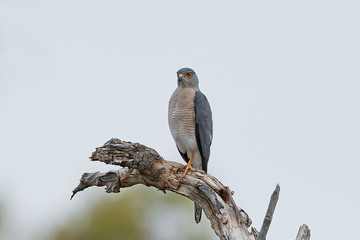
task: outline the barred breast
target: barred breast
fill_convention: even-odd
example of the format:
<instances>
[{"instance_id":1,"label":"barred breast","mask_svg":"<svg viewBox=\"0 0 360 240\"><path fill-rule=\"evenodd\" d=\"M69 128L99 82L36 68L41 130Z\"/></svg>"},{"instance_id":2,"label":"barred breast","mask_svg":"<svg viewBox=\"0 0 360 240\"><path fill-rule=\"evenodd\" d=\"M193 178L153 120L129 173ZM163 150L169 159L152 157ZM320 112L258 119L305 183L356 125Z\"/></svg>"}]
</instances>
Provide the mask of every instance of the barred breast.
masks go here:
<instances>
[{"instance_id":1,"label":"barred breast","mask_svg":"<svg viewBox=\"0 0 360 240\"><path fill-rule=\"evenodd\" d=\"M197 146L195 132L195 120L194 99L195 93L197 89L191 88L184 88L178 87L174 92L170 99L169 103L168 120L171 133L180 151L184 153L188 153L197 149Z\"/></svg>"}]
</instances>

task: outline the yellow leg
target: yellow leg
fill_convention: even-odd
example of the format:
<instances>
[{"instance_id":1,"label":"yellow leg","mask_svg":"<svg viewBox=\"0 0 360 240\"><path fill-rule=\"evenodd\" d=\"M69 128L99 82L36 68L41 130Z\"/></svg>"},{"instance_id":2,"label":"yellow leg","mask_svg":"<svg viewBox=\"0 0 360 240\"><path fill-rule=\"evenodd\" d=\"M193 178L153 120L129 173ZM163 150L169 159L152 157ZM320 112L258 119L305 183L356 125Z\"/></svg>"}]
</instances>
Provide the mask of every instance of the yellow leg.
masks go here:
<instances>
[{"instance_id":1,"label":"yellow leg","mask_svg":"<svg viewBox=\"0 0 360 240\"><path fill-rule=\"evenodd\" d=\"M183 176L184 177L189 169L193 169L192 168L191 164L194 156L194 151L192 151L190 159L186 166Z\"/></svg>"}]
</instances>

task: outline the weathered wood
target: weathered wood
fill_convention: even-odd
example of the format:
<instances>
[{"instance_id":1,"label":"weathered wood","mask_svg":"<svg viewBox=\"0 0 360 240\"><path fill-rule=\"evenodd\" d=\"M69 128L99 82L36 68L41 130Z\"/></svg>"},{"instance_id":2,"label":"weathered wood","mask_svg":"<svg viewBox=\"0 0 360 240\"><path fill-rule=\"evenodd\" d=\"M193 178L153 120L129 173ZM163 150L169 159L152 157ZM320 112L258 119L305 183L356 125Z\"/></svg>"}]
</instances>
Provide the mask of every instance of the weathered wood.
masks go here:
<instances>
[{"instance_id":1,"label":"weathered wood","mask_svg":"<svg viewBox=\"0 0 360 240\"><path fill-rule=\"evenodd\" d=\"M310 240L310 230L306 224L304 224L300 226L296 239L297 240Z\"/></svg>"},{"instance_id":2,"label":"weathered wood","mask_svg":"<svg viewBox=\"0 0 360 240\"><path fill-rule=\"evenodd\" d=\"M257 238L257 240L265 240L266 238L267 233L271 223L276 205L279 197L280 187L278 183L271 197L267 211L259 234Z\"/></svg>"},{"instance_id":3,"label":"weathered wood","mask_svg":"<svg viewBox=\"0 0 360 240\"><path fill-rule=\"evenodd\" d=\"M183 173L185 166L175 162L165 160L154 150L138 143L127 142L116 139L111 139L101 147L97 148L90 158L93 161L99 161L108 164L121 166L120 170L103 173L98 172L90 173L84 173L81 178L78 186L73 190L72 199L76 193L92 186L104 186L107 193L119 193L121 188L126 188L138 184L155 187L163 191L171 191L183 195L196 202L201 206L210 222L213 229L220 239L225 240L254 240L259 233L253 227L250 233L248 229L251 226L252 222L247 213L242 209L238 208L234 201L232 196L233 192L213 176L201 170L191 170L183 177ZM276 204L272 208L271 218ZM279 186L277 186L277 195L279 194ZM266 228L270 226L271 219Z\"/></svg>"},{"instance_id":4,"label":"weathered wood","mask_svg":"<svg viewBox=\"0 0 360 240\"><path fill-rule=\"evenodd\" d=\"M72 197L78 192L83 190L91 186L106 186L106 192L119 192L121 188L131 187L136 184L142 184L148 186L152 186L164 191L169 190L185 196L194 201L198 202L211 222L212 227L220 239L235 239L246 240L251 239L251 235L248 230L251 221L246 214L239 214L244 210L239 210L232 197L230 189L226 187L214 177L200 170L190 170L183 178L183 173L184 165L174 162L164 160L156 151L141 144L122 141L118 139L112 139L103 146L97 149L90 158L94 161L100 161L107 164L118 165L125 167L116 171L112 171L105 173L96 172L83 174L79 185L74 189Z\"/></svg>"}]
</instances>

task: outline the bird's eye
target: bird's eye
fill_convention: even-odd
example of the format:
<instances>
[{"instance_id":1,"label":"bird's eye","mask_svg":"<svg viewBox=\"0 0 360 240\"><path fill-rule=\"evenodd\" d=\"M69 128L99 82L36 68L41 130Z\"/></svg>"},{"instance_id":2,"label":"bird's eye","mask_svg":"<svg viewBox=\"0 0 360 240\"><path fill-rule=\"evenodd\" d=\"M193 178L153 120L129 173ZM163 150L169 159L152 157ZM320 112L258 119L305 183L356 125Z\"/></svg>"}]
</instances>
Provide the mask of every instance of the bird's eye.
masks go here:
<instances>
[{"instance_id":1,"label":"bird's eye","mask_svg":"<svg viewBox=\"0 0 360 240\"><path fill-rule=\"evenodd\" d=\"M187 73L187 75L186 73L187 77L191 78L192 77L192 73Z\"/></svg>"}]
</instances>

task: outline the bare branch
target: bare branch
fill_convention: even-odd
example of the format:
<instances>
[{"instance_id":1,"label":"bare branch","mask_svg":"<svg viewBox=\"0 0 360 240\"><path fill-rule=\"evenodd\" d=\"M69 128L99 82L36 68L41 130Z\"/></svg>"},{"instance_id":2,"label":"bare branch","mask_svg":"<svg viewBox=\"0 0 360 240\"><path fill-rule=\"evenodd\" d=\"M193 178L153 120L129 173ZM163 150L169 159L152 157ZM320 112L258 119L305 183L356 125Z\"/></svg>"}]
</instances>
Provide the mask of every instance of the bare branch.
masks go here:
<instances>
[{"instance_id":1,"label":"bare branch","mask_svg":"<svg viewBox=\"0 0 360 240\"><path fill-rule=\"evenodd\" d=\"M183 178L184 165L174 162L165 160L154 150L138 143L127 142L116 139L111 139L101 147L97 148L90 158L93 161L98 161L113 165L121 166L122 168L104 173L97 172L91 173L84 173L81 178L78 186L73 190L72 199L76 193L92 186L104 186L107 193L119 193L121 188L126 188L138 184L155 187L165 192L167 190L183 195L196 202L203 208L205 214L210 221L212 227L221 240L226 240L256 240L265 239L271 221L278 197L280 188L278 184L272 196L266 216L260 234L253 227L250 233L248 229L253 223L245 211L237 207L232 197L233 192L213 176L201 170L190 170Z\"/></svg>"},{"instance_id":2,"label":"bare branch","mask_svg":"<svg viewBox=\"0 0 360 240\"><path fill-rule=\"evenodd\" d=\"M125 142L118 139L112 139L101 147L97 148L90 158L94 161L100 161L107 164L118 165L124 167L116 171L112 171L105 173L96 172L94 173L84 173L78 186L74 189L72 197L78 192L83 190L91 186L106 186L106 192L119 192L121 188L131 187L136 184L142 184L148 186L152 186L164 191L169 190L185 196L200 204L211 223L212 228L221 239L240 239L244 240L251 239L251 235L248 230L251 221L243 210L239 210L232 198L230 189L224 185L214 177L200 170L191 170L183 179L183 173L184 165L174 162L166 161L154 150L138 143Z\"/></svg>"},{"instance_id":3,"label":"bare branch","mask_svg":"<svg viewBox=\"0 0 360 240\"><path fill-rule=\"evenodd\" d=\"M300 226L296 239L297 240L310 240L310 230L306 224L304 224Z\"/></svg>"},{"instance_id":4,"label":"bare branch","mask_svg":"<svg viewBox=\"0 0 360 240\"><path fill-rule=\"evenodd\" d=\"M267 210L266 215L264 219L263 224L261 228L260 232L257 238L257 240L265 240L269 228L272 220L274 211L279 197L280 187L278 183L271 197L269 205Z\"/></svg>"}]
</instances>

